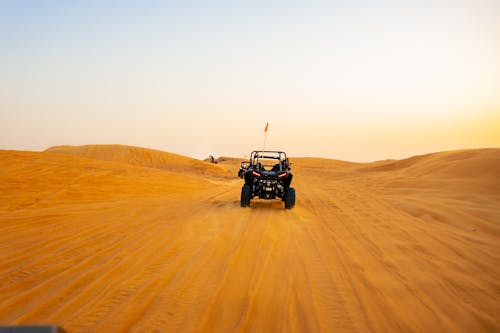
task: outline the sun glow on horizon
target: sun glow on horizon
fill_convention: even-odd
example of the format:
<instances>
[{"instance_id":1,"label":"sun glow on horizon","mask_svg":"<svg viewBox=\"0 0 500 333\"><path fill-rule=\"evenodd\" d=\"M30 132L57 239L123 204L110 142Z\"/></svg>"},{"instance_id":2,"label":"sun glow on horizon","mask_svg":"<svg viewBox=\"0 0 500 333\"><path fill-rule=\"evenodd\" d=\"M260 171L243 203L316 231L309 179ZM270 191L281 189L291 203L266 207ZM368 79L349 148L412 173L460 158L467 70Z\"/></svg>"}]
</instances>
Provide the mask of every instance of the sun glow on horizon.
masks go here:
<instances>
[{"instance_id":1,"label":"sun glow on horizon","mask_svg":"<svg viewBox=\"0 0 500 333\"><path fill-rule=\"evenodd\" d=\"M500 3L496 1L453 1L449 0L412 2L387 0L375 3L363 1L243 3L221 2L214 4L194 1L187 3L123 3L117 6L96 1L3 3L0 8L0 148L40 150L59 144L115 143L149 147L201 158L210 155L242 156L262 144L262 126L269 120L268 146L288 150L294 156L316 156L358 161L405 157L432 151L500 145Z\"/></svg>"}]
</instances>

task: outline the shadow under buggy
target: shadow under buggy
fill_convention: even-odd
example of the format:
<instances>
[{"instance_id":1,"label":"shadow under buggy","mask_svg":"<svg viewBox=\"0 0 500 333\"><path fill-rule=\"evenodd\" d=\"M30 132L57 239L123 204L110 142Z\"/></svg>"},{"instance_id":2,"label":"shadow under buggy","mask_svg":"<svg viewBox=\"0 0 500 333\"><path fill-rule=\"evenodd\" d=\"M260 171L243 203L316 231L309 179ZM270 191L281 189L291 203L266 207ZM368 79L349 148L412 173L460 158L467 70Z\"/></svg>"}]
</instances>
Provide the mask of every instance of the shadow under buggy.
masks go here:
<instances>
[{"instance_id":1,"label":"shadow under buggy","mask_svg":"<svg viewBox=\"0 0 500 333\"><path fill-rule=\"evenodd\" d=\"M285 153L281 151L252 151L249 163L243 162L238 175L245 180L241 193L241 207L248 207L252 198L257 197L261 199L280 199L284 202L285 208L290 209L294 207L295 203L295 189L290 186L293 176L290 171L292 166Z\"/></svg>"}]
</instances>

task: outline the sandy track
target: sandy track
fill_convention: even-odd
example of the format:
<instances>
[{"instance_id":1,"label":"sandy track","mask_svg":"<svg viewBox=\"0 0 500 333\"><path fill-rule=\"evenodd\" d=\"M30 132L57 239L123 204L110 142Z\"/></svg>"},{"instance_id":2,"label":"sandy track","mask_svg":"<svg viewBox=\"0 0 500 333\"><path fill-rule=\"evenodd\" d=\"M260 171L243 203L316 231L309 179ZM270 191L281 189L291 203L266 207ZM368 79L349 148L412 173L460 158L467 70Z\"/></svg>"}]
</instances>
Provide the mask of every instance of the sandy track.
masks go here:
<instances>
[{"instance_id":1,"label":"sandy track","mask_svg":"<svg viewBox=\"0 0 500 333\"><path fill-rule=\"evenodd\" d=\"M163 179L164 171L146 174L168 189L151 191L140 180L141 168L128 169L127 182L133 182L132 188L123 184L123 173L106 175L108 190L101 188L97 199L93 199L92 186L81 180L77 192L72 184L57 188L57 194L32 201L30 205L21 206L28 196L25 190L15 190L13 180L27 176L3 172L2 198L10 201L0 212L0 324L31 323L50 323L62 325L70 332L270 331L329 332L334 331L499 331L500 306L500 210L496 186L484 186L482 181L447 179L414 179L405 173L360 171L357 165L332 165L329 161L314 168L309 167L311 160L301 159L294 166L298 202L294 210L283 210L281 201L253 201L249 209L239 208L240 180L215 179L208 185L200 178L180 178L174 192L170 187L172 175ZM118 165L89 163L86 168L121 169ZM117 183L124 192L113 197ZM45 170L42 177L56 176ZM37 174L30 168L35 185Z\"/></svg>"}]
</instances>

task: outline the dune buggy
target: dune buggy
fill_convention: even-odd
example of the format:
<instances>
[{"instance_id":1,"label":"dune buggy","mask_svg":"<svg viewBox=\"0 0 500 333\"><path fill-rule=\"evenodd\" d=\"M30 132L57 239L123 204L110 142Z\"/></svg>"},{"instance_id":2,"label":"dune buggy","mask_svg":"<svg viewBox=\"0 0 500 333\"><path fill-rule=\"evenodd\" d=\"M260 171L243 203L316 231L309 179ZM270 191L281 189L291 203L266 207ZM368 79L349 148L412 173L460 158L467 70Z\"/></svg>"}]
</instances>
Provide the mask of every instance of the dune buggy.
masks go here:
<instances>
[{"instance_id":1,"label":"dune buggy","mask_svg":"<svg viewBox=\"0 0 500 333\"><path fill-rule=\"evenodd\" d=\"M245 182L241 191L241 207L248 207L252 198L257 197L261 199L281 199L284 203L286 209L290 209L294 207L295 203L295 189L290 186L293 176L290 171L292 166L285 153L281 151L253 151L250 156L248 167L244 170L243 175Z\"/></svg>"}]
</instances>

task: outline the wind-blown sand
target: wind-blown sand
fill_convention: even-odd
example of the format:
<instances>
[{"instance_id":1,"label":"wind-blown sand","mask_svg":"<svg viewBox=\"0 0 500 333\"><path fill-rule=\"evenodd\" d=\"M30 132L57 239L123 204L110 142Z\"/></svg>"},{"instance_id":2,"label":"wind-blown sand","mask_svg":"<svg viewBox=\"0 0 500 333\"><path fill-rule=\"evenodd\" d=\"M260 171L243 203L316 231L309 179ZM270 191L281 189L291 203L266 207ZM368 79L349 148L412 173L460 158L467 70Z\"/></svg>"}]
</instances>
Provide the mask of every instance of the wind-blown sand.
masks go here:
<instances>
[{"instance_id":1,"label":"wind-blown sand","mask_svg":"<svg viewBox=\"0 0 500 333\"><path fill-rule=\"evenodd\" d=\"M241 180L236 177L239 160L228 158L215 165L172 154L127 146L87 146L83 147L56 147L43 152L0 151L0 325L27 324L55 324L63 326L69 332L185 332L202 331L221 332L244 331L265 332L288 331L329 332L378 331L473 332L500 331L500 149L468 150L438 153L402 160L360 164L313 158L292 158L297 204L293 210L284 210L281 201L252 200L250 208L239 208Z\"/></svg>"}]
</instances>

